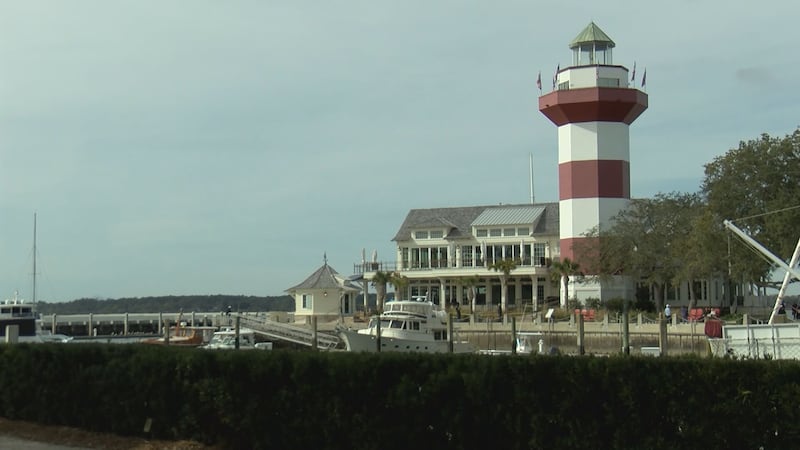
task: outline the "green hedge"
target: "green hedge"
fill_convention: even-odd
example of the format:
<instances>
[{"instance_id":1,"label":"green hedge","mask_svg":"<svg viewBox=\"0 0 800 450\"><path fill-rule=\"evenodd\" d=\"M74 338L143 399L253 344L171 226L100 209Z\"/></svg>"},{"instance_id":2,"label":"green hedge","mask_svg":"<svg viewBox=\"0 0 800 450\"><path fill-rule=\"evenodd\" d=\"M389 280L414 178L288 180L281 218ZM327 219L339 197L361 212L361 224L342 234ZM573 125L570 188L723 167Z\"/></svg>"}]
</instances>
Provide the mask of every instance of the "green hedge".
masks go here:
<instances>
[{"instance_id":1,"label":"green hedge","mask_svg":"<svg viewBox=\"0 0 800 450\"><path fill-rule=\"evenodd\" d=\"M795 448L800 436L794 423L800 402L800 363L793 361L740 361L696 358L596 357L528 357L461 355L367 354L260 351L222 352L140 345L80 345L0 345L0 415L7 418L78 427L89 430L164 439L192 439L229 448L466 449L478 448L517 449L541 448L572 449L621 448L661 449L672 448ZM148 434L143 431L148 418L152 424Z\"/></svg>"}]
</instances>

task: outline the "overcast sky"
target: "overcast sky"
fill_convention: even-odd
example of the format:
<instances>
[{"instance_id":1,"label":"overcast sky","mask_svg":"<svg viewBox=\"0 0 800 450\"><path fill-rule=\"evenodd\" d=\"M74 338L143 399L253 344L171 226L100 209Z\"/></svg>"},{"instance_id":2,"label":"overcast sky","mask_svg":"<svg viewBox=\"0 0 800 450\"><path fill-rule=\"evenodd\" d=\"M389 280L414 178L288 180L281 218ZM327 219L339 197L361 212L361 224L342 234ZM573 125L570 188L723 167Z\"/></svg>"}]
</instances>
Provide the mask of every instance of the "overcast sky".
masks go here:
<instances>
[{"instance_id":1,"label":"overcast sky","mask_svg":"<svg viewBox=\"0 0 800 450\"><path fill-rule=\"evenodd\" d=\"M383 260L394 260L393 237L410 209L529 202L528 160L533 154L536 202L557 201L557 130L538 110L537 74L541 71L545 93L556 68L571 64L570 41L592 20L615 41L614 62L646 74L650 108L631 126L631 194L636 198L670 191L697 192L706 162L763 133L784 137L800 125L800 67L795 34L800 7L795 0L751 2L707 1L329 1L1 0L0 5L0 297L31 297L34 212L38 214L37 298L45 301L194 294L281 295L322 265L324 252L334 270L350 275L363 250Z\"/></svg>"}]
</instances>

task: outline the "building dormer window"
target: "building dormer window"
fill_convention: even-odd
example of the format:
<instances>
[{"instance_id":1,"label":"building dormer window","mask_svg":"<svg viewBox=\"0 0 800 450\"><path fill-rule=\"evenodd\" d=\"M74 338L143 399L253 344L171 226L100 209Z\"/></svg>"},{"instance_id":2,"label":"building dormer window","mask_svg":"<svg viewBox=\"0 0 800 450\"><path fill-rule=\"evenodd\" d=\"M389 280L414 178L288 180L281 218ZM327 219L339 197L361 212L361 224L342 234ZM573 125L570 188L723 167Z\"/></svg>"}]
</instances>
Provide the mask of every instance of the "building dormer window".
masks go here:
<instances>
[{"instance_id":1,"label":"building dormer window","mask_svg":"<svg viewBox=\"0 0 800 450\"><path fill-rule=\"evenodd\" d=\"M443 230L420 230L414 232L414 238L418 240L431 239L442 239L444 235Z\"/></svg>"}]
</instances>

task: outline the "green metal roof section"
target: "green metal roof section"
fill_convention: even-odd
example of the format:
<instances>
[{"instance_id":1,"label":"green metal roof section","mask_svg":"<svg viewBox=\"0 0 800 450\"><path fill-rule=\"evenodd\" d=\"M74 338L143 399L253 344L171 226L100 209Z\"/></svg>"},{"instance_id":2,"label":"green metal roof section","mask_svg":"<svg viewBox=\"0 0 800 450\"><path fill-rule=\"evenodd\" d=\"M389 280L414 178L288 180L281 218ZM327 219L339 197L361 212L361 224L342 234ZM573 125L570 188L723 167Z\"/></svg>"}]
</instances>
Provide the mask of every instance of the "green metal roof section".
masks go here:
<instances>
[{"instance_id":1,"label":"green metal roof section","mask_svg":"<svg viewBox=\"0 0 800 450\"><path fill-rule=\"evenodd\" d=\"M612 48L616 46L612 39L600 29L594 22L590 22L590 24L575 37L570 43L569 48L573 49L584 43L589 43L593 42L600 43L605 43Z\"/></svg>"}]
</instances>

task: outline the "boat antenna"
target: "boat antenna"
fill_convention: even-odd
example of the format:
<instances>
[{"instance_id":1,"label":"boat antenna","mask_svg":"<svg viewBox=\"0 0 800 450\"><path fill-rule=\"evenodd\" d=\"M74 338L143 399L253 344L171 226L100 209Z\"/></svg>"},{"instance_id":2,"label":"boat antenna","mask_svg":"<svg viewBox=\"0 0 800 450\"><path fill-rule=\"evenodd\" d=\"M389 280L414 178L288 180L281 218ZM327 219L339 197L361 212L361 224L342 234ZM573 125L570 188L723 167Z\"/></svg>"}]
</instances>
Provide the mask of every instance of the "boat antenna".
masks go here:
<instances>
[{"instance_id":1,"label":"boat antenna","mask_svg":"<svg viewBox=\"0 0 800 450\"><path fill-rule=\"evenodd\" d=\"M37 229L36 231L37 221L37 214L35 211L34 214L33 241L33 263L32 300L34 308L36 304L36 277L37 273L36 260L36 251L37 253L36 244L36 237Z\"/></svg>"}]
</instances>

